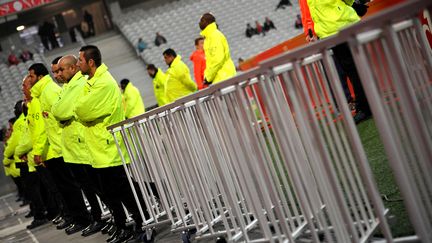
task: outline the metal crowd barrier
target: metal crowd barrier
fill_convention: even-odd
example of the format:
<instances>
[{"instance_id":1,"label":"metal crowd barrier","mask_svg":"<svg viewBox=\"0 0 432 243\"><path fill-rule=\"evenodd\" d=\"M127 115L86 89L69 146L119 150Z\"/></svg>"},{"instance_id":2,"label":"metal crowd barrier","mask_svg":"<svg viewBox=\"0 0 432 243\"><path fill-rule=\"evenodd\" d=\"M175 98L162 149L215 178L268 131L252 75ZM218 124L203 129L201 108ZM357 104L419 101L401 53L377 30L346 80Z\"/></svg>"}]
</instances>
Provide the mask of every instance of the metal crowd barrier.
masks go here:
<instances>
[{"instance_id":1,"label":"metal crowd barrier","mask_svg":"<svg viewBox=\"0 0 432 243\"><path fill-rule=\"evenodd\" d=\"M421 27L415 15L432 4L425 0L412 0L385 11L343 31L339 35L277 57L250 71L179 100L108 128L113 134L127 174L138 182L138 189L131 183L136 199L141 196L149 214L147 218L141 213L150 240L152 228L170 224L172 231L196 230L195 241L221 237L228 241L263 242L293 242L297 240L316 242L368 242L379 229L387 242L414 241L431 242L432 199L431 154L431 76L431 56L425 52L426 39L420 36ZM383 204L338 77L329 48L344 42L349 43L389 158L417 236L394 240L386 219L387 210ZM183 242L190 242L189 234L182 235Z\"/></svg>"}]
</instances>

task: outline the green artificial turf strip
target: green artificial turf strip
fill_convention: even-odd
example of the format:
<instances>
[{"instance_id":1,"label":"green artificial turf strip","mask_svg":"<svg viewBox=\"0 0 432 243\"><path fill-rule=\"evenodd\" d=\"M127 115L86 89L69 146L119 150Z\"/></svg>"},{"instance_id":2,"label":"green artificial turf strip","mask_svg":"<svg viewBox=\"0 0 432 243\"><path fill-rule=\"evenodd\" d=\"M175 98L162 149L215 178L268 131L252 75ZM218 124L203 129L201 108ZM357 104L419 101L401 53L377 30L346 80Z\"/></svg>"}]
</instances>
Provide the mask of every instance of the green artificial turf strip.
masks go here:
<instances>
[{"instance_id":1,"label":"green artificial turf strip","mask_svg":"<svg viewBox=\"0 0 432 243\"><path fill-rule=\"evenodd\" d=\"M385 195L390 199L401 199L400 191L397 186L385 152L384 147L376 127L373 119L370 119L359 124L357 127L372 169L380 194ZM392 232L395 237L411 235L415 233L414 232L410 222L404 205L402 201L392 202L388 202L384 201L385 207L390 210L389 214L395 216L396 221L390 224Z\"/></svg>"}]
</instances>

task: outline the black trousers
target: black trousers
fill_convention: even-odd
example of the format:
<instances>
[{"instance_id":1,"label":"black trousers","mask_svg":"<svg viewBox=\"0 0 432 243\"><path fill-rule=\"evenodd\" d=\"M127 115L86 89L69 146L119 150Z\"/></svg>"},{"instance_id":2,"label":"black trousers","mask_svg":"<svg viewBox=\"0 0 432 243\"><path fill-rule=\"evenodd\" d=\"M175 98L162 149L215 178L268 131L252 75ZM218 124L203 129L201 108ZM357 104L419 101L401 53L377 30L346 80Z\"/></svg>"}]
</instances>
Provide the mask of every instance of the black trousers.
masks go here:
<instances>
[{"instance_id":1,"label":"black trousers","mask_svg":"<svg viewBox=\"0 0 432 243\"><path fill-rule=\"evenodd\" d=\"M27 176L26 177L26 184L28 188L30 199L31 200L30 205L31 210L33 214L34 219L36 220L40 220L46 217L44 216L45 210L44 203L41 194L41 181L40 176L38 172L29 172Z\"/></svg>"},{"instance_id":2,"label":"black trousers","mask_svg":"<svg viewBox=\"0 0 432 243\"><path fill-rule=\"evenodd\" d=\"M91 207L91 215L93 221L100 221L102 212L98 201L96 195L100 197L103 202L104 198L97 185L95 180L91 179L91 175L93 168L89 165L84 164L80 164L66 163L72 173L78 185L84 193Z\"/></svg>"},{"instance_id":3,"label":"black trousers","mask_svg":"<svg viewBox=\"0 0 432 243\"><path fill-rule=\"evenodd\" d=\"M47 167L37 166L36 169L39 175L41 184L41 192L43 196L43 200L44 200L47 213L49 217L54 217L59 214L63 205L63 199L51 174Z\"/></svg>"},{"instance_id":4,"label":"black trousers","mask_svg":"<svg viewBox=\"0 0 432 243\"><path fill-rule=\"evenodd\" d=\"M342 43L332 48L335 57L343 70L349 78L353 86L356 98L356 108L362 111L367 114L371 113L369 105L362 85L353 59L352 54L347 43Z\"/></svg>"},{"instance_id":5,"label":"black trousers","mask_svg":"<svg viewBox=\"0 0 432 243\"><path fill-rule=\"evenodd\" d=\"M116 167L100 168L96 169L97 174L99 182L102 192L106 195L107 199L110 203L116 226L120 228L124 228L125 226L126 217L122 206L122 202L132 216L135 221L137 226L141 226L143 221L140 215L139 210L125 172L122 166L114 166ZM136 181L133 181L136 191L137 191L141 206L143 207L144 215L146 218L150 218L145 205L142 194L140 190Z\"/></svg>"},{"instance_id":6,"label":"black trousers","mask_svg":"<svg viewBox=\"0 0 432 243\"><path fill-rule=\"evenodd\" d=\"M23 184L22 179L19 175L19 177L12 177L11 175L11 177L15 184L17 188L18 192L18 196L19 198L23 198L24 196Z\"/></svg>"},{"instance_id":7,"label":"black trousers","mask_svg":"<svg viewBox=\"0 0 432 243\"><path fill-rule=\"evenodd\" d=\"M28 166L26 162L18 162L20 163L16 163L16 167L20 169L20 175L22 183L22 187L24 199L29 201L31 200L30 197L29 192L26 181L29 172L28 170Z\"/></svg>"},{"instance_id":8,"label":"black trousers","mask_svg":"<svg viewBox=\"0 0 432 243\"><path fill-rule=\"evenodd\" d=\"M52 172L54 176L58 186L58 188L64 200L64 205L63 216L64 218L73 220L74 223L85 225L90 222L89 214L85 205L83 196L80 188L68 166L70 164L64 162L63 158L57 158L53 161L50 161L48 167Z\"/></svg>"}]
</instances>

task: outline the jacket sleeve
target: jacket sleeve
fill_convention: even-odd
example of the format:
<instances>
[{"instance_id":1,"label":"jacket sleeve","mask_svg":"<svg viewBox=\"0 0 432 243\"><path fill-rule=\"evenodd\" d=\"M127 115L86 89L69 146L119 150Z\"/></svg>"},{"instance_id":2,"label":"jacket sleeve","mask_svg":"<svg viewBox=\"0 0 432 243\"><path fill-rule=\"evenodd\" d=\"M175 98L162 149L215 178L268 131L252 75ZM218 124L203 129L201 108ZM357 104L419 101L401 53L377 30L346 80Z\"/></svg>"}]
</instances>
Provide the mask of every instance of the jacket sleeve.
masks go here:
<instances>
[{"instance_id":1,"label":"jacket sleeve","mask_svg":"<svg viewBox=\"0 0 432 243\"><path fill-rule=\"evenodd\" d=\"M113 104L113 102L106 99L113 96L107 94L107 92L116 92L112 89L118 89L117 86L110 87L105 84L107 82L96 82L91 88L89 92L83 96L79 98L75 108L75 113L79 119L84 122L91 122L101 118L103 118L111 114L113 107L106 105L109 104Z\"/></svg>"},{"instance_id":2,"label":"jacket sleeve","mask_svg":"<svg viewBox=\"0 0 432 243\"><path fill-rule=\"evenodd\" d=\"M69 86L67 90L65 90L60 94L59 99L56 103L53 104L51 111L54 117L59 121L66 121L72 119L74 116L73 106L76 101L77 95L81 91L83 87L78 85L75 86L71 87L70 88Z\"/></svg>"},{"instance_id":3,"label":"jacket sleeve","mask_svg":"<svg viewBox=\"0 0 432 243\"><path fill-rule=\"evenodd\" d=\"M133 106L137 103L137 99L138 97L134 94L133 94L131 89L127 89L127 93L126 90L124 94L125 110L125 116L126 118L130 118L131 113L133 110Z\"/></svg>"},{"instance_id":4,"label":"jacket sleeve","mask_svg":"<svg viewBox=\"0 0 432 243\"><path fill-rule=\"evenodd\" d=\"M191 79L189 70L188 69L186 65L185 64L185 68L183 72L184 77L181 79L180 80L185 86L188 90L192 91L196 91L197 89L197 84Z\"/></svg>"},{"instance_id":5,"label":"jacket sleeve","mask_svg":"<svg viewBox=\"0 0 432 243\"><path fill-rule=\"evenodd\" d=\"M5 158L9 158L13 156L17 147L19 144L20 137L21 133L20 129L23 129L19 126L22 126L21 121L18 119L13 126L13 131L11 135L7 141L6 146L4 152L4 156Z\"/></svg>"},{"instance_id":6,"label":"jacket sleeve","mask_svg":"<svg viewBox=\"0 0 432 243\"><path fill-rule=\"evenodd\" d=\"M15 155L18 157L20 157L26 154L32 150L32 143L29 130L27 127L27 125L26 124L23 128L21 135L20 140L15 150Z\"/></svg>"},{"instance_id":7,"label":"jacket sleeve","mask_svg":"<svg viewBox=\"0 0 432 243\"><path fill-rule=\"evenodd\" d=\"M224 63L225 59L225 48L222 42L221 36L217 36L215 37L206 39L205 41L208 41L205 51L206 59L206 68L204 74L205 77L208 82L213 82L214 78L216 77L217 73L222 67Z\"/></svg>"},{"instance_id":8,"label":"jacket sleeve","mask_svg":"<svg viewBox=\"0 0 432 243\"><path fill-rule=\"evenodd\" d=\"M36 155L41 155L43 154L47 144L48 139L47 136L45 126L41 112L40 113L40 109L34 119L35 123L33 134L34 139L33 144L33 154Z\"/></svg>"}]
</instances>

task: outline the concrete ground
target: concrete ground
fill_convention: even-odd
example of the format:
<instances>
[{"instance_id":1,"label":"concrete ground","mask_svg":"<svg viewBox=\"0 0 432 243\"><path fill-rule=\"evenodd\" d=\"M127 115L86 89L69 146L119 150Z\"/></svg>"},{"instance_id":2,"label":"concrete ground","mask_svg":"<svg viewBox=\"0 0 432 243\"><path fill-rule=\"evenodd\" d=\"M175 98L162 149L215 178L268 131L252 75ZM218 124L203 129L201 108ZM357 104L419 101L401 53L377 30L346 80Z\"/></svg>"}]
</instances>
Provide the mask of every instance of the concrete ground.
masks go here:
<instances>
[{"instance_id":1,"label":"concrete ground","mask_svg":"<svg viewBox=\"0 0 432 243\"><path fill-rule=\"evenodd\" d=\"M24 217L29 211L29 206L19 207L20 202L15 202L16 197L15 193L4 196L0 198L0 242L5 243L14 243L18 242L23 243L47 243L70 242L82 243L105 242L108 236L97 233L91 236L83 237L78 233L71 235L66 235L63 230L57 230L51 222L30 231L25 228L32 220ZM181 238L180 233L171 233L169 226L161 228L158 227L155 242L181 242Z\"/></svg>"}]
</instances>

